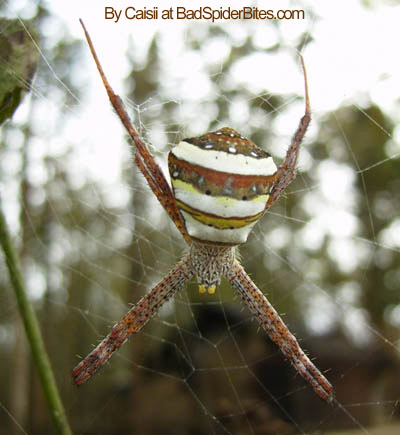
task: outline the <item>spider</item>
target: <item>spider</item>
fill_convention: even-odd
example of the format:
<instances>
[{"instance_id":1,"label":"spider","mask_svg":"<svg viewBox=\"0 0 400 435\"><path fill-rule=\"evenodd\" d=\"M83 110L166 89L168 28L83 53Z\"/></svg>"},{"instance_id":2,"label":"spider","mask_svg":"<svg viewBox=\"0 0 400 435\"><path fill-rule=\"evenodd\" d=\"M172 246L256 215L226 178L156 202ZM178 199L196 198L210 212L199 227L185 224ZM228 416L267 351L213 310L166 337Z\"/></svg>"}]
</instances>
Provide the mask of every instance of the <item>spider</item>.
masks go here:
<instances>
[{"instance_id":1,"label":"spider","mask_svg":"<svg viewBox=\"0 0 400 435\"><path fill-rule=\"evenodd\" d=\"M192 277L197 276L200 292L213 294L224 276L238 292L244 303L256 317L270 338L275 342L297 371L311 386L318 396L331 403L335 397L331 384L309 359L276 311L247 274L236 256L237 246L245 242L254 225L274 203L283 191L295 177L299 148L311 119L306 70L301 56L305 88L305 112L289 147L283 163L278 169L269 154L231 128L222 128L195 138L185 139L170 151L168 161L172 189L145 143L131 123L121 99L113 91L104 73L85 25L80 19L91 52L109 98L121 121L135 144L135 162L143 174L149 186L188 244L188 251L178 263L153 289L143 296L113 328L94 350L75 367L72 372L74 383L80 385L90 378L132 334L138 332L157 311Z\"/></svg>"}]
</instances>

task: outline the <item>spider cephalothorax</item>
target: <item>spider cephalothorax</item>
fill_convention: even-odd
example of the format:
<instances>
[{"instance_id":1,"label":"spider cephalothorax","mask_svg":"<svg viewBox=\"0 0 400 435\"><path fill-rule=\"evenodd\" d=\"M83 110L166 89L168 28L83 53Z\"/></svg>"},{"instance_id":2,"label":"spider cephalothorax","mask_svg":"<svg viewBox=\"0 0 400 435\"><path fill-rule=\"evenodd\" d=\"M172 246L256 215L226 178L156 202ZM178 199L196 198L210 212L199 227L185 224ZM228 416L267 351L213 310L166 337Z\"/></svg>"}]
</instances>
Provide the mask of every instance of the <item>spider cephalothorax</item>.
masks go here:
<instances>
[{"instance_id":1,"label":"spider cephalothorax","mask_svg":"<svg viewBox=\"0 0 400 435\"><path fill-rule=\"evenodd\" d=\"M200 292L213 294L224 276L238 292L244 303L258 319L262 327L318 395L326 401L332 401L334 396L332 386L306 355L271 304L246 273L235 255L235 246L245 242L254 224L279 197L283 191L295 177L299 147L310 121L310 112L306 74L303 61L302 65L304 73L306 109L282 165L277 169L270 155L232 129L222 128L195 138L185 139L172 149L169 155L169 169L171 177L172 189L150 151L131 123L121 100L113 91L106 78L96 54L89 35L81 22L98 69L112 104L135 145L135 162L148 182L149 186L190 247L187 254L157 285L140 299L94 350L72 370L74 381L78 386L93 375L130 336L139 331L164 303L168 300L192 277L197 276Z\"/></svg>"},{"instance_id":2,"label":"spider cephalothorax","mask_svg":"<svg viewBox=\"0 0 400 435\"><path fill-rule=\"evenodd\" d=\"M199 243L194 241L190 244L189 253L189 260L192 268L197 278L200 293L206 293L213 294L221 281L222 277L227 276L233 265L236 251L235 247L229 246L223 246L212 244Z\"/></svg>"}]
</instances>

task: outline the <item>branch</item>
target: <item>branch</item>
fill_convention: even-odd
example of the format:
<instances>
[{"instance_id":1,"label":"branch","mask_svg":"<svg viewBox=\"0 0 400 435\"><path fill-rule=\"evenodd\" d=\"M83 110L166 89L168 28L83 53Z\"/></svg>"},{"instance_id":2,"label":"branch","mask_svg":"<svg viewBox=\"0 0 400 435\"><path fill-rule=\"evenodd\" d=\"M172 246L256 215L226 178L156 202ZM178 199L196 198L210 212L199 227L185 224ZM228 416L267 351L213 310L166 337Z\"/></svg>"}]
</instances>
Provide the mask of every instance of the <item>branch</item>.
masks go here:
<instances>
[{"instance_id":1,"label":"branch","mask_svg":"<svg viewBox=\"0 0 400 435\"><path fill-rule=\"evenodd\" d=\"M41 334L37 317L27 296L23 280L19 261L9 233L0 202L0 244L3 250L12 286L14 290L25 329L39 375L40 379L53 420L59 433L65 435L70 435L72 434L56 384L54 376Z\"/></svg>"}]
</instances>

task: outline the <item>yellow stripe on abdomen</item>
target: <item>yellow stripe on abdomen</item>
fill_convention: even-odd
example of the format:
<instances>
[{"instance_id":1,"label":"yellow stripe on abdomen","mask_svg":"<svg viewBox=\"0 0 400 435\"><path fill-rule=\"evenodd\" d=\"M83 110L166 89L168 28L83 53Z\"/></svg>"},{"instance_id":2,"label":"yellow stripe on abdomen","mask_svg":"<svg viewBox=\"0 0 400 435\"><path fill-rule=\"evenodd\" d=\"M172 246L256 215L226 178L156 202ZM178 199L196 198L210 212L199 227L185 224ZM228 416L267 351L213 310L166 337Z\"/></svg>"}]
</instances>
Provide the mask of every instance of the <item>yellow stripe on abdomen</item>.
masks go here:
<instances>
[{"instance_id":1,"label":"yellow stripe on abdomen","mask_svg":"<svg viewBox=\"0 0 400 435\"><path fill-rule=\"evenodd\" d=\"M203 212L184 203L178 200L177 199L177 204L180 209L190 214L194 219L202 224L213 227L219 229L230 229L241 228L251 224L258 220L263 214L263 211L253 216L241 217L232 217L228 218L215 215L208 213Z\"/></svg>"},{"instance_id":2,"label":"yellow stripe on abdomen","mask_svg":"<svg viewBox=\"0 0 400 435\"><path fill-rule=\"evenodd\" d=\"M269 197L269 194L261 194L247 200L240 200L227 196L214 196L205 194L199 191L191 184L175 178L172 183L176 200L181 202L201 213L210 214L223 218L245 218L252 216L259 215L264 209Z\"/></svg>"}]
</instances>

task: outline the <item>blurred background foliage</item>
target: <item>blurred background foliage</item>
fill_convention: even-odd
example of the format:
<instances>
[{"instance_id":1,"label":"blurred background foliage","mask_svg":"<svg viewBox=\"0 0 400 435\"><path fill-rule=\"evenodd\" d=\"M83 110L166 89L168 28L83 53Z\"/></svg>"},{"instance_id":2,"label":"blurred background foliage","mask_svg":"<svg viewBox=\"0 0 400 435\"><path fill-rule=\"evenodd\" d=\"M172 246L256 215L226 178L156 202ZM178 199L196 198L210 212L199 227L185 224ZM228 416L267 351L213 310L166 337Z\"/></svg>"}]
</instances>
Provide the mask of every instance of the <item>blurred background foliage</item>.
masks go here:
<instances>
[{"instance_id":1,"label":"blurred background foliage","mask_svg":"<svg viewBox=\"0 0 400 435\"><path fill-rule=\"evenodd\" d=\"M128 195L119 205L107 207L108 198L102 186L75 173L71 164L77 144L70 142L60 156L45 152L73 106L84 99L85 84L72 74L86 49L85 41L72 39L63 24L50 14L45 3L38 3L31 25L35 30L35 41L43 52L30 99L23 108L27 113L25 123L5 122L0 133L0 186L23 265L26 283L32 294L66 409L76 434L225 433L287 434L353 427L351 418L320 403L250 318L226 284L222 285L214 302L199 296L195 282L179 294L173 307L164 311L114 357L110 366L79 390L72 386L70 372L74 365L125 311L176 262L185 246L152 196L130 160L125 163L120 182ZM362 404L351 412L359 423L366 426L398 419L398 408L378 406L372 408L362 403L390 403L400 397L398 340L400 323L399 276L400 257L398 249L390 248L388 240L399 225L399 158L388 158L394 122L366 96L364 106L347 105L316 119L312 141L306 139L307 170L301 172L284 197L261 222L247 244L240 249L244 265L313 357L336 387L338 401ZM157 136L163 139L154 150L160 160L166 159L167 150L191 128L181 131L186 113L210 114L205 132L225 125L234 127L274 154L274 122L295 102L301 109L303 95L253 94L243 83L233 87L228 76L238 60L260 50L248 29L248 37L239 45L232 44L222 64L205 62L205 68L215 92L213 100L175 102L166 83L165 60L160 57L159 37L156 33L144 59L137 61L131 49L127 55L133 67L122 93L128 102L136 124L147 139ZM30 357L4 266L0 256L0 401L6 412L0 412L0 434L22 433L20 427L32 434L52 433L53 429ZM317 208L333 199L333 209L344 200L352 233L335 226L334 220L322 231ZM199 53L205 40L232 38L224 27L192 27L186 33L187 50ZM56 101L58 108L45 132L40 128L40 118L47 116L44 101ZM324 191L321 176L328 171L336 171L337 189ZM232 106L244 105L245 117L235 125L231 125ZM267 49L272 52L286 47L277 23L274 27L278 42ZM63 37L49 41L44 29L57 25ZM312 35L302 35L297 44L300 49L312 41ZM347 190L341 188L343 178L350 180ZM148 110L141 109L152 99Z\"/></svg>"}]
</instances>

